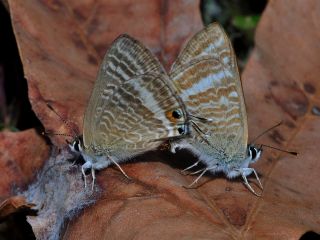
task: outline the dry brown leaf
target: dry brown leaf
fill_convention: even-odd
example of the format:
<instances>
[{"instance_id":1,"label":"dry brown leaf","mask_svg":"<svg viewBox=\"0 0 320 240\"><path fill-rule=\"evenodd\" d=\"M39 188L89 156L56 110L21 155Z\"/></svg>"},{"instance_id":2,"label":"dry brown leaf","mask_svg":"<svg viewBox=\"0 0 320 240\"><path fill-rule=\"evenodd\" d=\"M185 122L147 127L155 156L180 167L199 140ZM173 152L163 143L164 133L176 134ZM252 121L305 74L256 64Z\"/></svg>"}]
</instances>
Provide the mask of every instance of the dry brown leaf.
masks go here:
<instances>
[{"instance_id":1,"label":"dry brown leaf","mask_svg":"<svg viewBox=\"0 0 320 240\"><path fill-rule=\"evenodd\" d=\"M248 108L250 128L254 134L280 120L284 120L284 126L269 134L268 138L263 139L265 143L295 150L300 154L296 157L276 152L272 155L265 154L263 160L258 163L259 172L263 174L263 182L265 189L263 198L256 200L251 211L251 217L247 221L245 228L250 231L259 238L298 239L304 232L313 231L320 233L320 190L316 183L319 176L320 163L316 157L319 146L319 140L320 120L319 115L312 114L312 109L320 104L319 100L319 81L320 69L319 60L320 52L319 37L320 24L316 20L320 15L320 2L315 0L301 1L270 1L264 13L256 33L256 47L243 75L244 87Z\"/></svg>"},{"instance_id":2,"label":"dry brown leaf","mask_svg":"<svg viewBox=\"0 0 320 240\"><path fill-rule=\"evenodd\" d=\"M18 133L8 132L0 132L0 147L1 151L0 156L0 168L2 171L0 185L0 196L3 198L10 196L14 190L22 189L28 185L35 177L39 169L43 166L44 162L49 156L49 147L42 138L38 135L34 129L29 129Z\"/></svg>"},{"instance_id":3,"label":"dry brown leaf","mask_svg":"<svg viewBox=\"0 0 320 240\"><path fill-rule=\"evenodd\" d=\"M239 181L229 181L222 177L203 177L201 186L195 190L182 188L194 179L181 175L177 166L184 167L194 160L190 154L182 153L175 155L153 152L140 157L139 161L123 165L124 170L132 177L131 181L126 180L116 169L109 168L98 173L98 182L102 190L100 198L96 204L83 210L80 215L67 225L64 239L233 239L296 239L309 229L320 233L319 206L320 191L316 184L319 177L319 162L316 158L319 127L319 116L311 113L315 106L319 106L317 77L319 73L319 25L316 20L320 14L320 4L317 0L295 1L286 0L282 1L270 1L257 30L256 47L243 75L243 85L247 103L251 137L283 119L285 124L263 139L264 143L298 151L300 156L296 157L266 150L262 158L255 166L260 174L265 190L261 198L254 197ZM34 111L48 130L64 133L68 130L44 103L49 100L53 106L64 118L72 121L81 129L84 109L94 81L98 64L108 45L120 33L127 32L140 40L154 51L166 63L170 63L185 38L201 28L198 1L134 1L67 1L32 1L12 0L8 3L29 89L29 95ZM56 144L62 143L63 139L53 138Z\"/></svg>"},{"instance_id":4,"label":"dry brown leaf","mask_svg":"<svg viewBox=\"0 0 320 240\"><path fill-rule=\"evenodd\" d=\"M32 208L36 205L27 202L23 196L15 196L7 199L3 201L0 198L0 239L34 239L33 236L34 236L30 225L26 221L26 215L36 215L36 210Z\"/></svg>"},{"instance_id":5,"label":"dry brown leaf","mask_svg":"<svg viewBox=\"0 0 320 240\"><path fill-rule=\"evenodd\" d=\"M201 27L201 19L199 13L199 2L153 1L143 0L136 3L128 0L124 1L69 1L65 3L61 1L35 1L11 0L9 4L13 26L21 56L26 77L28 79L29 97L35 113L47 129L57 132L70 132L61 121L46 105L48 101L64 118L76 123L74 128L81 129L84 110L91 91L92 86L95 80L99 62L110 44L119 34L126 32L144 42L155 54L164 59L166 63L173 61L173 57L179 49L181 42ZM53 138L55 144L64 144L64 138Z\"/></svg>"},{"instance_id":6,"label":"dry brown leaf","mask_svg":"<svg viewBox=\"0 0 320 240\"><path fill-rule=\"evenodd\" d=\"M20 196L16 196L7 199L2 202L0 202L0 221L1 221L6 218L10 215L16 213L24 211L30 211L34 206L34 204L26 202L26 200L24 197Z\"/></svg>"}]
</instances>

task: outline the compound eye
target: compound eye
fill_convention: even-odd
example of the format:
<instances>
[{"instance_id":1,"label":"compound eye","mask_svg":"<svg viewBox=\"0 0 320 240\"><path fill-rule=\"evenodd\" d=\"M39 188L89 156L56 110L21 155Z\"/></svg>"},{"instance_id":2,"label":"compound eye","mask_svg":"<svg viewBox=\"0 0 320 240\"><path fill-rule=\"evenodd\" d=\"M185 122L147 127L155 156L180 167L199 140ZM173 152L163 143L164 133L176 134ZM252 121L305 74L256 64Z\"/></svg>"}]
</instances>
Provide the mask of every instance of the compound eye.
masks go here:
<instances>
[{"instance_id":1,"label":"compound eye","mask_svg":"<svg viewBox=\"0 0 320 240\"><path fill-rule=\"evenodd\" d=\"M75 140L73 146L73 147L75 150L75 151L79 152L80 151L79 146L80 143L79 140Z\"/></svg>"},{"instance_id":2,"label":"compound eye","mask_svg":"<svg viewBox=\"0 0 320 240\"><path fill-rule=\"evenodd\" d=\"M251 146L250 145L249 150L251 153L251 159L255 159L257 156L257 149L255 147Z\"/></svg>"}]
</instances>

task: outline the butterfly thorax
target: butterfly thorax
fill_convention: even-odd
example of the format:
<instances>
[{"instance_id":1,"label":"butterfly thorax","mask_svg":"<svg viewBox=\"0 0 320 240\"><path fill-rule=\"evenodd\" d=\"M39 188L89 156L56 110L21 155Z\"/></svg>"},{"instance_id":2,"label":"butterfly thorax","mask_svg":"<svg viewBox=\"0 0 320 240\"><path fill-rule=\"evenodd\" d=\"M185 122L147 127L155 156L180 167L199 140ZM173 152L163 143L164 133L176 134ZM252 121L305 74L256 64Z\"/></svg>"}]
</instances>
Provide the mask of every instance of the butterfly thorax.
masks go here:
<instances>
[{"instance_id":1,"label":"butterfly thorax","mask_svg":"<svg viewBox=\"0 0 320 240\"><path fill-rule=\"evenodd\" d=\"M192 141L190 145L189 141L183 140L174 144L173 148L187 148L197 156L207 167L212 173L219 172L224 172L228 178L233 178L240 175L239 169L248 168L249 164L256 162L260 157L263 150L252 145L248 145L244 148L238 148L236 152L235 149L225 148L221 148L213 147L208 144L204 144L197 141ZM235 144L231 146L236 146Z\"/></svg>"},{"instance_id":2,"label":"butterfly thorax","mask_svg":"<svg viewBox=\"0 0 320 240\"><path fill-rule=\"evenodd\" d=\"M239 156L233 156L233 160L229 162L224 166L223 165L222 171L226 174L228 178L233 178L237 177L241 175L241 171L239 171L239 170L248 168L250 164L255 162L260 158L262 151L263 150L252 145L248 145L247 148L245 157Z\"/></svg>"},{"instance_id":3,"label":"butterfly thorax","mask_svg":"<svg viewBox=\"0 0 320 240\"><path fill-rule=\"evenodd\" d=\"M197 135L192 139L190 139L190 143L196 146L200 151L202 155L206 155L208 159L218 159L215 161L209 160L215 163L217 161L223 164L228 164L232 165L236 162L240 160L246 159L248 156L247 144L242 141L241 139L231 136L227 139L225 136L216 134L213 136L206 134L200 137Z\"/></svg>"}]
</instances>

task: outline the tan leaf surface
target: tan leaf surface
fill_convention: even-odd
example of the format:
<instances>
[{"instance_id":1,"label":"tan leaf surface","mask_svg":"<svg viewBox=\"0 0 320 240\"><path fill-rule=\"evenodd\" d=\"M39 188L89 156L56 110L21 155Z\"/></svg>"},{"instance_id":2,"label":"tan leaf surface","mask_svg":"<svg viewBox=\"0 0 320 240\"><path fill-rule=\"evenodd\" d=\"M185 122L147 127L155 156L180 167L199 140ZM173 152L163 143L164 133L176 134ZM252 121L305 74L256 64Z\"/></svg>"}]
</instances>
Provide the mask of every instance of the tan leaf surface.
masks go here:
<instances>
[{"instance_id":1,"label":"tan leaf surface","mask_svg":"<svg viewBox=\"0 0 320 240\"><path fill-rule=\"evenodd\" d=\"M102 190L99 200L92 206L85 209L67 225L63 239L258 239L296 239L309 230L320 232L319 210L320 191L317 185L319 162L316 157L319 139L319 116L311 112L319 113L319 99L317 79L319 75L319 27L320 4L317 0L297 1L270 1L257 30L255 49L243 75L243 84L248 110L250 136L254 136L283 119L285 124L258 141L268 144L299 151L298 158L266 149L261 160L254 166L260 174L265 190L261 198L254 197L238 180L230 181L221 176L208 176L203 178L198 189L186 189L181 186L190 184L194 177L180 175L179 170L196 160L190 154L182 153L174 155L164 152L146 154L135 161L122 166L132 180L125 179L117 169L109 168L98 173L98 183ZM81 131L83 114L95 77L98 64L108 45L120 33L127 32L140 40L154 51L166 64L171 63L185 38L200 29L199 2L195 1L88 1L32 1L12 0L8 3L29 89L29 96L34 110L47 129L57 132L69 131L44 103L48 100L63 118L71 120ZM53 138L55 144L63 143L63 139Z\"/></svg>"},{"instance_id":2,"label":"tan leaf surface","mask_svg":"<svg viewBox=\"0 0 320 240\"><path fill-rule=\"evenodd\" d=\"M25 188L35 177L39 169L43 166L44 162L49 156L49 147L42 138L38 135L34 129L29 129L18 133L6 132L0 132L0 168L2 172L1 174L0 189L0 197L3 198L10 196L14 190Z\"/></svg>"}]
</instances>

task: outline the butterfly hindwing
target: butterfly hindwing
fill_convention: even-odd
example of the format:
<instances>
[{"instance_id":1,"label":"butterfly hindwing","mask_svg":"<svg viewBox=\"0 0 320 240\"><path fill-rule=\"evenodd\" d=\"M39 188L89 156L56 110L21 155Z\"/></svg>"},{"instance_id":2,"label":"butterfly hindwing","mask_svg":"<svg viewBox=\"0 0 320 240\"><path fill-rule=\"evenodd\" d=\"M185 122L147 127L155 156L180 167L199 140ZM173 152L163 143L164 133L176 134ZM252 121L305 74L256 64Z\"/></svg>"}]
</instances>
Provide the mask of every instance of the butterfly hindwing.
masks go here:
<instances>
[{"instance_id":1,"label":"butterfly hindwing","mask_svg":"<svg viewBox=\"0 0 320 240\"><path fill-rule=\"evenodd\" d=\"M220 25L213 23L201 31L192 38L181 52L174 64L169 75L177 88L178 94L185 103L187 111L193 122L192 126L193 138L191 144L204 149L204 151L211 151L205 153L210 159L219 158L229 162L235 159L242 159L246 158L247 139L248 135L247 124L247 118L241 84L234 53L230 42Z\"/></svg>"},{"instance_id":2,"label":"butterfly hindwing","mask_svg":"<svg viewBox=\"0 0 320 240\"><path fill-rule=\"evenodd\" d=\"M186 119L184 107L161 65L151 52L136 40L126 35L121 35L113 44L105 56L101 65L95 85L85 114L84 125L84 143L87 148L91 146L102 149L108 149L116 155L130 155L159 146L163 139L179 136L184 133ZM178 118L173 117L173 111L178 111L179 115Z\"/></svg>"}]
</instances>

